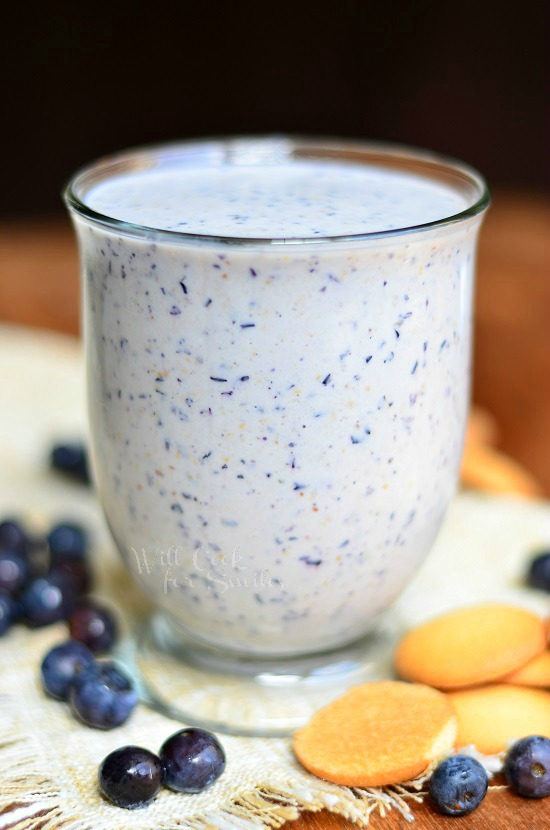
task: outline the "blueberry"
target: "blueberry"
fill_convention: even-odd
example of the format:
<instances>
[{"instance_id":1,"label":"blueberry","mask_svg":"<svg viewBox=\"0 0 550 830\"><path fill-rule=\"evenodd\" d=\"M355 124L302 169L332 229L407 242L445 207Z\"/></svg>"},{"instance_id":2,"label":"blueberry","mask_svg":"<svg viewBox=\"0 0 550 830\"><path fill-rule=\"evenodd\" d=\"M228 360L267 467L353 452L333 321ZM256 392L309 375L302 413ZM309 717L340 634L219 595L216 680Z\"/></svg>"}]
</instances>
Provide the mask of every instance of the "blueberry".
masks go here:
<instances>
[{"instance_id":1,"label":"blueberry","mask_svg":"<svg viewBox=\"0 0 550 830\"><path fill-rule=\"evenodd\" d=\"M29 568L26 560L18 554L5 550L0 550L0 587L13 595L17 594L25 585L29 577Z\"/></svg>"},{"instance_id":2,"label":"blueberry","mask_svg":"<svg viewBox=\"0 0 550 830\"><path fill-rule=\"evenodd\" d=\"M76 480L86 484L90 483L87 453L85 446L79 442L72 444L58 444L53 447L50 460L52 468L67 475Z\"/></svg>"},{"instance_id":3,"label":"blueberry","mask_svg":"<svg viewBox=\"0 0 550 830\"><path fill-rule=\"evenodd\" d=\"M20 523L12 519L8 519L0 523L0 547L11 552L17 553L22 556L26 556L29 549L29 540L23 528Z\"/></svg>"},{"instance_id":4,"label":"blueberry","mask_svg":"<svg viewBox=\"0 0 550 830\"><path fill-rule=\"evenodd\" d=\"M63 523L53 527L48 536L48 543L52 565L55 565L56 557L70 557L81 558L85 556L87 551L87 539L84 531L79 525L68 523Z\"/></svg>"},{"instance_id":5,"label":"blueberry","mask_svg":"<svg viewBox=\"0 0 550 830\"><path fill-rule=\"evenodd\" d=\"M488 786L488 776L483 766L476 760L470 757L462 755L456 755L445 760L436 768L430 780L429 793L431 798L437 806L445 815L460 816L468 814L478 807L485 797Z\"/></svg>"},{"instance_id":6,"label":"blueberry","mask_svg":"<svg viewBox=\"0 0 550 830\"><path fill-rule=\"evenodd\" d=\"M69 699L74 712L82 722L91 727L107 730L121 725L128 719L137 703L137 694L129 678L118 668L113 663L93 663L85 667L77 674L69 692Z\"/></svg>"},{"instance_id":7,"label":"blueberry","mask_svg":"<svg viewBox=\"0 0 550 830\"><path fill-rule=\"evenodd\" d=\"M104 795L116 806L128 809L144 807L155 798L161 787L161 766L159 758L153 753L146 749L131 745L119 748L109 754L102 762L99 768L98 778L99 786Z\"/></svg>"},{"instance_id":8,"label":"blueberry","mask_svg":"<svg viewBox=\"0 0 550 830\"><path fill-rule=\"evenodd\" d=\"M8 630L12 623L16 620L18 615L17 610L17 605L11 594L3 589L0 589L0 637Z\"/></svg>"},{"instance_id":9,"label":"blueberry","mask_svg":"<svg viewBox=\"0 0 550 830\"><path fill-rule=\"evenodd\" d=\"M36 627L48 625L67 618L72 610L75 601L74 592L70 583L62 574L53 574L33 579L26 588L21 597L24 618L29 626Z\"/></svg>"},{"instance_id":10,"label":"blueberry","mask_svg":"<svg viewBox=\"0 0 550 830\"><path fill-rule=\"evenodd\" d=\"M512 746L507 755L504 768L504 772L510 786L520 795L532 798L542 798L550 795L550 739L542 736L529 736L520 740Z\"/></svg>"},{"instance_id":11,"label":"blueberry","mask_svg":"<svg viewBox=\"0 0 550 830\"><path fill-rule=\"evenodd\" d=\"M69 581L75 594L79 596L88 592L91 588L93 584L92 574L86 560L69 556L61 555L55 556L55 564L49 569L49 575L56 577L62 575Z\"/></svg>"},{"instance_id":12,"label":"blueberry","mask_svg":"<svg viewBox=\"0 0 550 830\"><path fill-rule=\"evenodd\" d=\"M70 640L51 649L45 656L41 665L41 674L43 687L50 696L60 700L66 700L71 686L77 673L84 667L94 663L94 656L84 644Z\"/></svg>"},{"instance_id":13,"label":"blueberry","mask_svg":"<svg viewBox=\"0 0 550 830\"><path fill-rule=\"evenodd\" d=\"M528 583L533 587L550 592L550 551L545 551L534 557L531 562L528 573Z\"/></svg>"},{"instance_id":14,"label":"blueberry","mask_svg":"<svg viewBox=\"0 0 550 830\"><path fill-rule=\"evenodd\" d=\"M159 754L161 762L163 783L175 792L196 793L201 791L213 784L224 771L226 762L224 750L214 735L205 730L198 728L187 728L177 732L167 739L162 746Z\"/></svg>"},{"instance_id":15,"label":"blueberry","mask_svg":"<svg viewBox=\"0 0 550 830\"><path fill-rule=\"evenodd\" d=\"M72 638L83 643L94 653L108 652L112 647L117 637L117 623L110 609L92 600L77 603L68 620L70 634Z\"/></svg>"}]
</instances>

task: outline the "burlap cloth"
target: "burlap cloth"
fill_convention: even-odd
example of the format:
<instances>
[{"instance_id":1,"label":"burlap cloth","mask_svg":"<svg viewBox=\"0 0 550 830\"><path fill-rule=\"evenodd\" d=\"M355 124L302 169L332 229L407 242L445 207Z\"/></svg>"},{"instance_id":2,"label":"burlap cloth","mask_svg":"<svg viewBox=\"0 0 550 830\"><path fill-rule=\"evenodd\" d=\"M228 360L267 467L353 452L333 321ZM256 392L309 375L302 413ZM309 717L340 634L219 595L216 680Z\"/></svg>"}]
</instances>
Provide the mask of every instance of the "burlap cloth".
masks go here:
<instances>
[{"instance_id":1,"label":"burlap cloth","mask_svg":"<svg viewBox=\"0 0 550 830\"><path fill-rule=\"evenodd\" d=\"M164 739L177 728L175 722L140 706L126 725L107 733L85 728L73 719L65 705L44 697L37 676L41 658L49 647L65 638L65 627L60 624L34 633L18 626L0 641L0 829L63 828L67 830L169 830L173 828L235 830L239 828L277 827L305 811L330 810L364 827L372 814L398 809L411 819L408 810L423 782L405 787L361 791L331 785L306 773L294 759L288 739L249 739L221 736L228 758L226 772L215 785L202 794L187 796L164 791L146 810L127 812L104 802L97 789L97 766L106 753L129 742L157 750ZM92 530L94 539L94 563L98 578L98 591L131 613L143 605L117 558L92 491L66 482L48 471L47 457L52 441L85 435L84 382L79 344L61 336L0 327L0 515L22 514L38 532L55 520L74 518ZM435 548L423 568L391 614L400 626L412 624L446 608L478 600L509 600L546 614L545 599L521 587L526 558L537 547L550 544L550 509L545 503L464 494L455 499Z\"/></svg>"}]
</instances>

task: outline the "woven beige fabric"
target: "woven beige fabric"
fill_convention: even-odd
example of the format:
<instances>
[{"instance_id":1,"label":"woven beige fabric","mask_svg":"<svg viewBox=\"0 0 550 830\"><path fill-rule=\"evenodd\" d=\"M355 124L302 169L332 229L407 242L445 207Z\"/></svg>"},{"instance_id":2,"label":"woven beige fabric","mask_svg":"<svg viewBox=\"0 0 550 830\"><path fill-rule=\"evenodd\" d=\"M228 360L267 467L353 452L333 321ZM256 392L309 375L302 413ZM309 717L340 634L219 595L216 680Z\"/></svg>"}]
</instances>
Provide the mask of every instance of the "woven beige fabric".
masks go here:
<instances>
[{"instance_id":1,"label":"woven beige fabric","mask_svg":"<svg viewBox=\"0 0 550 830\"><path fill-rule=\"evenodd\" d=\"M130 742L156 750L178 724L141 706L125 726L106 733L85 728L72 718L66 705L46 698L40 688L37 669L46 650L66 637L63 624L33 632L17 627L0 641L0 829L22 830L63 828L67 830L229 830L278 827L305 811L327 809L364 827L373 811L383 814L390 808L407 814L424 782L383 790L353 790L326 783L306 773L295 760L288 740L249 739L221 736L228 758L227 771L214 786L202 794L186 796L163 790L157 800L145 810L129 812L113 807L100 797L96 781L98 763L110 750ZM0 515L20 514L40 533L53 521L72 517L89 527L94 537L94 561L100 592L126 611L127 618L141 611L146 603L130 583L109 538L92 491L65 482L47 470L47 455L53 439L84 435L83 369L77 344L70 339L0 327L0 371L4 400L0 413ZM444 528L427 563L391 613L396 626L406 627L445 609L472 601L496 599L517 602L544 614L545 599L522 588L521 578L530 550L550 542L550 508L544 503L463 495L454 502Z\"/></svg>"}]
</instances>

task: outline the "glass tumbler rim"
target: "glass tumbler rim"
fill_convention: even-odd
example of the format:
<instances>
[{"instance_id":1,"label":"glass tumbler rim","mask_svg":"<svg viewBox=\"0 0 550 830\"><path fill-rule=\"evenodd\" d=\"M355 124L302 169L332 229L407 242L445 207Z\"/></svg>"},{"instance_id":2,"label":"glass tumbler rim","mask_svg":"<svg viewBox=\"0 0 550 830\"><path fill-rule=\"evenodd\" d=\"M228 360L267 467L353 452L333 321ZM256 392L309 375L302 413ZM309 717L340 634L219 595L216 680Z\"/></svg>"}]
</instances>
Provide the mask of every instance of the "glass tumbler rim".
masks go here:
<instances>
[{"instance_id":1,"label":"glass tumbler rim","mask_svg":"<svg viewBox=\"0 0 550 830\"><path fill-rule=\"evenodd\" d=\"M453 158L400 144L343 139L285 135L262 136L226 136L147 145L126 150L100 158L77 171L63 190L63 198L70 212L93 224L128 237L180 244L228 246L243 248L334 245L388 239L431 231L470 220L483 213L491 203L490 191L484 177L470 166ZM86 204L86 194L91 186L117 175L141 170L166 167L185 157L201 160L210 167L249 164L262 165L291 160L330 161L365 164L411 173L443 183L468 196L467 207L455 214L412 226L357 233L302 237L245 237L230 235L192 233L157 228L119 219L100 213Z\"/></svg>"}]
</instances>

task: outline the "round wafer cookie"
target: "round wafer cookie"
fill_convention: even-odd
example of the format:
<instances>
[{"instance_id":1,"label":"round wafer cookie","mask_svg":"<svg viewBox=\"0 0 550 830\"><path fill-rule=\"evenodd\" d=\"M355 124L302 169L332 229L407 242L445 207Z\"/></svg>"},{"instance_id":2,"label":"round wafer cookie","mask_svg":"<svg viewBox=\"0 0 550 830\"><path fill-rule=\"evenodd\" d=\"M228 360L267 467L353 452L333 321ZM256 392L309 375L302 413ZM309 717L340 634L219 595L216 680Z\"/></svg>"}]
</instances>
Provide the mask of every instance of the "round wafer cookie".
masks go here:
<instances>
[{"instance_id":1,"label":"round wafer cookie","mask_svg":"<svg viewBox=\"0 0 550 830\"><path fill-rule=\"evenodd\" d=\"M304 767L317 776L341 785L363 787L385 786L409 780L424 772L432 762L446 756L452 751L456 734L456 722L453 709L445 695L427 686L391 681L382 681L363 684L352 689L314 714L309 723L295 733L293 742L295 754Z\"/></svg>"},{"instance_id":2,"label":"round wafer cookie","mask_svg":"<svg viewBox=\"0 0 550 830\"><path fill-rule=\"evenodd\" d=\"M483 754L495 754L505 750L510 742L526 736L535 734L550 738L550 693L538 689L526 688L504 684L497 684L478 688L448 693L448 697L455 709L458 722L457 748L473 744Z\"/></svg>"},{"instance_id":3,"label":"round wafer cookie","mask_svg":"<svg viewBox=\"0 0 550 830\"><path fill-rule=\"evenodd\" d=\"M488 603L457 609L435 618L409 631L401 640L395 654L395 667L400 676L409 680L428 684L440 689L454 689L477 685L500 679L519 668L546 648L546 638L542 620L532 612L510 605L494 603Z\"/></svg>"}]
</instances>

